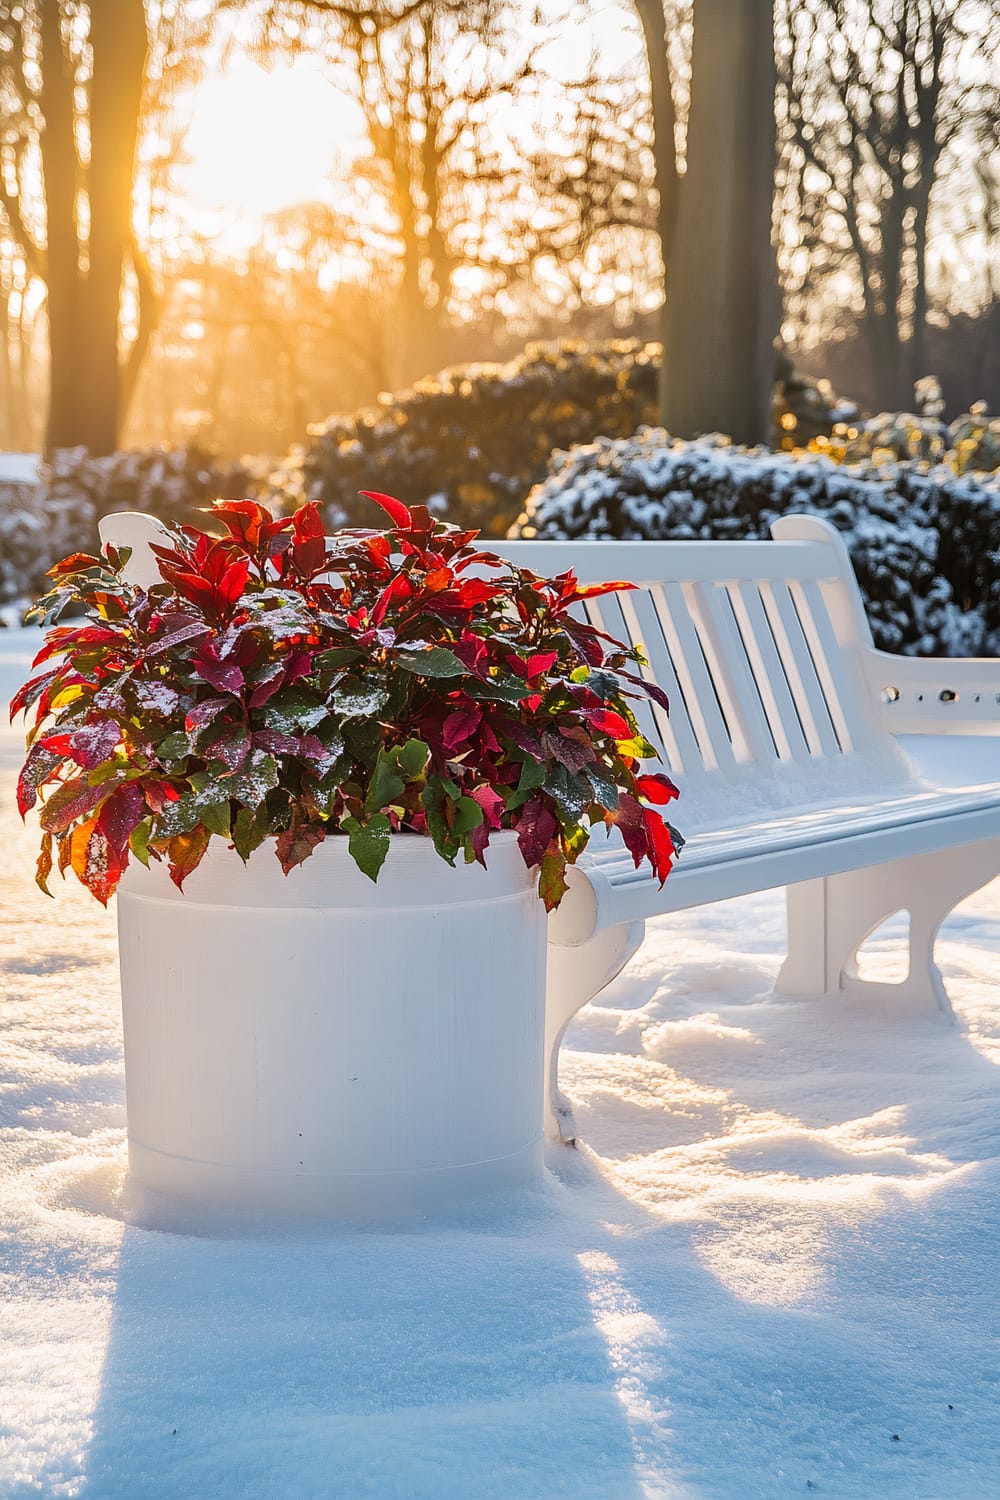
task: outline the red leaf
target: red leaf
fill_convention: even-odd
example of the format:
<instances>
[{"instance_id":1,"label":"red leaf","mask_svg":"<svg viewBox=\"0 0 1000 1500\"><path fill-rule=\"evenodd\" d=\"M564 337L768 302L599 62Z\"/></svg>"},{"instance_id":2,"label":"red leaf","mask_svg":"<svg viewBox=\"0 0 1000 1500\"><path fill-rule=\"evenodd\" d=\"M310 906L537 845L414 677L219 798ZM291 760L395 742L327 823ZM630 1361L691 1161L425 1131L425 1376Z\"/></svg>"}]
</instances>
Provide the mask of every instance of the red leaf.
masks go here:
<instances>
[{"instance_id":1,"label":"red leaf","mask_svg":"<svg viewBox=\"0 0 1000 1500\"><path fill-rule=\"evenodd\" d=\"M147 651L147 657L152 657L162 653L187 640L210 634L210 628L205 622L190 622L158 639Z\"/></svg>"},{"instance_id":2,"label":"red leaf","mask_svg":"<svg viewBox=\"0 0 1000 1500\"><path fill-rule=\"evenodd\" d=\"M30 707L40 698L46 687L54 682L64 668L61 664L44 673L28 680L16 692L9 705L10 718L11 722L17 714Z\"/></svg>"},{"instance_id":3,"label":"red leaf","mask_svg":"<svg viewBox=\"0 0 1000 1500\"><path fill-rule=\"evenodd\" d=\"M643 859L650 855L650 846L644 810L636 800L623 792L619 798L619 807L617 813L610 815L620 830L623 840L632 857L637 869Z\"/></svg>"},{"instance_id":4,"label":"red leaf","mask_svg":"<svg viewBox=\"0 0 1000 1500\"><path fill-rule=\"evenodd\" d=\"M380 625L391 605L411 598L414 593L413 585L408 577L404 574L398 574L390 583L382 593L376 603L371 613L371 621L373 625Z\"/></svg>"},{"instance_id":5,"label":"red leaf","mask_svg":"<svg viewBox=\"0 0 1000 1500\"><path fill-rule=\"evenodd\" d=\"M40 823L45 831L60 834L68 830L73 823L91 814L108 793L108 786L90 786L84 778L76 778L60 785L48 800L40 815Z\"/></svg>"},{"instance_id":6,"label":"red leaf","mask_svg":"<svg viewBox=\"0 0 1000 1500\"><path fill-rule=\"evenodd\" d=\"M125 853L130 835L146 814L146 804L141 790L136 784L126 784L114 793L103 805L98 816L97 825L106 838L110 849L115 853L124 869Z\"/></svg>"},{"instance_id":7,"label":"red leaf","mask_svg":"<svg viewBox=\"0 0 1000 1500\"><path fill-rule=\"evenodd\" d=\"M529 657L527 665L527 675L529 679L548 672L558 659L558 651L548 651L550 652L536 653Z\"/></svg>"},{"instance_id":8,"label":"red leaf","mask_svg":"<svg viewBox=\"0 0 1000 1500\"><path fill-rule=\"evenodd\" d=\"M309 823L280 833L275 842L275 851L286 877L295 866L305 861L325 838L325 832L323 828Z\"/></svg>"},{"instance_id":9,"label":"red leaf","mask_svg":"<svg viewBox=\"0 0 1000 1500\"><path fill-rule=\"evenodd\" d=\"M324 570L327 556L325 528L318 505L314 502L309 502L296 511L293 520L293 533L292 556L296 567L301 574L307 577Z\"/></svg>"},{"instance_id":10,"label":"red leaf","mask_svg":"<svg viewBox=\"0 0 1000 1500\"><path fill-rule=\"evenodd\" d=\"M484 816L484 824L479 826L497 830L501 825L501 816L507 807L503 797L490 786L480 786L468 794L477 802L483 810Z\"/></svg>"},{"instance_id":11,"label":"red leaf","mask_svg":"<svg viewBox=\"0 0 1000 1500\"><path fill-rule=\"evenodd\" d=\"M218 691L238 695L244 687L244 677L241 668L232 661L219 661L217 647L211 642L206 642L192 661L192 665L199 676Z\"/></svg>"},{"instance_id":12,"label":"red leaf","mask_svg":"<svg viewBox=\"0 0 1000 1500\"><path fill-rule=\"evenodd\" d=\"M118 725L112 720L105 720L95 724L86 725L71 735L69 743L69 752L76 763L84 769L93 770L105 762L111 755L120 741L121 731Z\"/></svg>"},{"instance_id":13,"label":"red leaf","mask_svg":"<svg viewBox=\"0 0 1000 1500\"><path fill-rule=\"evenodd\" d=\"M540 797L534 796L520 810L516 826L519 846L526 865L530 868L538 865L558 832L558 822L556 816Z\"/></svg>"},{"instance_id":14,"label":"red leaf","mask_svg":"<svg viewBox=\"0 0 1000 1500\"><path fill-rule=\"evenodd\" d=\"M636 788L640 796L651 802L660 805L666 804L679 796L679 790L668 777L660 773L639 775L636 779Z\"/></svg>"},{"instance_id":15,"label":"red leaf","mask_svg":"<svg viewBox=\"0 0 1000 1500\"><path fill-rule=\"evenodd\" d=\"M466 743L482 722L483 716L481 709L474 707L459 709L447 714L443 722L442 740L446 750L453 751L459 746Z\"/></svg>"},{"instance_id":16,"label":"red leaf","mask_svg":"<svg viewBox=\"0 0 1000 1500\"><path fill-rule=\"evenodd\" d=\"M265 669L253 687L249 700L250 708L261 706L283 686L285 679L285 662L271 662Z\"/></svg>"},{"instance_id":17,"label":"red leaf","mask_svg":"<svg viewBox=\"0 0 1000 1500\"><path fill-rule=\"evenodd\" d=\"M643 818L649 841L649 857L659 881L661 888L670 872L675 854L675 848L669 829L659 814L650 809L644 809Z\"/></svg>"},{"instance_id":18,"label":"red leaf","mask_svg":"<svg viewBox=\"0 0 1000 1500\"><path fill-rule=\"evenodd\" d=\"M217 588L217 592L223 603L231 608L241 597L249 576L249 561L245 559L239 559L228 566L225 571Z\"/></svg>"},{"instance_id":19,"label":"red leaf","mask_svg":"<svg viewBox=\"0 0 1000 1500\"><path fill-rule=\"evenodd\" d=\"M391 496L380 492L360 491L362 495L372 500L383 509L392 521L394 526L400 530L408 530L412 528L413 520L411 512L403 503Z\"/></svg>"},{"instance_id":20,"label":"red leaf","mask_svg":"<svg viewBox=\"0 0 1000 1500\"><path fill-rule=\"evenodd\" d=\"M630 740L633 736L633 732L625 719L620 715L612 710L604 709L584 709L581 714L597 731L608 735L617 740Z\"/></svg>"},{"instance_id":21,"label":"red leaf","mask_svg":"<svg viewBox=\"0 0 1000 1500\"><path fill-rule=\"evenodd\" d=\"M32 667L38 666L51 657L69 651L80 645L99 645L124 644L124 637L120 632L99 626L87 626L82 628L64 627L56 627L48 632L46 643L33 659Z\"/></svg>"},{"instance_id":22,"label":"red leaf","mask_svg":"<svg viewBox=\"0 0 1000 1500\"><path fill-rule=\"evenodd\" d=\"M90 554L78 552L63 559L52 566L47 572L46 576L54 578L95 567L103 567L103 560Z\"/></svg>"},{"instance_id":23,"label":"red leaf","mask_svg":"<svg viewBox=\"0 0 1000 1500\"><path fill-rule=\"evenodd\" d=\"M68 732L46 734L39 743L47 750L61 757L67 757L71 755L71 745L72 735Z\"/></svg>"},{"instance_id":24,"label":"red leaf","mask_svg":"<svg viewBox=\"0 0 1000 1500\"><path fill-rule=\"evenodd\" d=\"M143 790L146 802L150 810L156 814L161 813L166 803L179 800L181 794L169 781L162 780L143 783Z\"/></svg>"},{"instance_id":25,"label":"red leaf","mask_svg":"<svg viewBox=\"0 0 1000 1500\"><path fill-rule=\"evenodd\" d=\"M187 714L185 720L185 730L189 733L195 732L204 727L217 717L220 712L233 707L231 698L220 697L204 700L196 704Z\"/></svg>"},{"instance_id":26,"label":"red leaf","mask_svg":"<svg viewBox=\"0 0 1000 1500\"><path fill-rule=\"evenodd\" d=\"M235 773L242 767L246 760L251 748L251 736L245 724L241 724L233 730L214 743L203 752L208 757L221 761L231 773Z\"/></svg>"},{"instance_id":27,"label":"red leaf","mask_svg":"<svg viewBox=\"0 0 1000 1500\"><path fill-rule=\"evenodd\" d=\"M613 592L634 590L637 586L632 583L620 580L581 586L576 585L567 593L560 596L556 606L560 611L584 599L598 597Z\"/></svg>"},{"instance_id":28,"label":"red leaf","mask_svg":"<svg viewBox=\"0 0 1000 1500\"><path fill-rule=\"evenodd\" d=\"M62 762L63 756L58 750L50 750L43 741L38 741L30 749L19 776L17 786L17 807L23 819L37 801L37 789L45 783Z\"/></svg>"}]
</instances>

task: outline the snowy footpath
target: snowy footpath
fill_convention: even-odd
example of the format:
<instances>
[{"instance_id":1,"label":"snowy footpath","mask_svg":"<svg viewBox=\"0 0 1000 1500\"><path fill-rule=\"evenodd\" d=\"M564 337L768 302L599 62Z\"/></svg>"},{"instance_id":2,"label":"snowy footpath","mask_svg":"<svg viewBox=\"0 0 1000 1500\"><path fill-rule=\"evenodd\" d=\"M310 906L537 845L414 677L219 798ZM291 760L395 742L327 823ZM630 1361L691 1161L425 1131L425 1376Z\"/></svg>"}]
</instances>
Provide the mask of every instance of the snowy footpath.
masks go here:
<instances>
[{"instance_id":1,"label":"snowy footpath","mask_svg":"<svg viewBox=\"0 0 1000 1500\"><path fill-rule=\"evenodd\" d=\"M640 956L571 1030L562 1068L585 1144L552 1152L543 1190L390 1233L327 1229L257 1235L168 1234L128 1223L123 1201L125 1111L113 918L74 885L49 903L32 886L35 830L22 831L11 801L21 736L2 735L0 909L0 1497L76 1496L92 1500L614 1500L785 1500L991 1500L1000 1495L997 1304L1000 1227L1000 881L965 904L948 923L938 952L965 1027L880 1020L860 1009L770 996L783 942L783 902L772 892L654 923ZM25 670L24 636L0 633L0 685L5 699ZM871 974L891 979L898 954L887 938L869 956Z\"/></svg>"}]
</instances>

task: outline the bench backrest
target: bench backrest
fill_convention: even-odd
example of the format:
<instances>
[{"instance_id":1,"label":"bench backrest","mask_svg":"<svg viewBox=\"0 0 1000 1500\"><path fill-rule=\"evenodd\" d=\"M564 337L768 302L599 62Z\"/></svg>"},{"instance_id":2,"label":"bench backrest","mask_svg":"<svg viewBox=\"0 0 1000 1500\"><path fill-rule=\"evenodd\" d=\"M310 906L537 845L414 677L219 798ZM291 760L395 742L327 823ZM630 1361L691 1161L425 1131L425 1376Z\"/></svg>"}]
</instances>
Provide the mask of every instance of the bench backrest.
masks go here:
<instances>
[{"instance_id":1,"label":"bench backrest","mask_svg":"<svg viewBox=\"0 0 1000 1500\"><path fill-rule=\"evenodd\" d=\"M670 715L643 699L635 704L642 729L689 792L720 779L741 784L755 776L797 783L798 801L805 783L836 773L848 753L877 751L892 744L866 667L873 643L848 554L839 534L822 519L794 515L774 522L772 541L587 542L489 542L489 548L541 574L555 574L572 567L583 583L623 578L640 586L633 591L606 595L583 606L584 616L599 628L642 647L649 664L645 671L670 698ZM160 528L151 516L120 512L101 521L102 540L134 548L126 575L142 585L159 578L148 545Z\"/></svg>"},{"instance_id":2,"label":"bench backrest","mask_svg":"<svg viewBox=\"0 0 1000 1500\"><path fill-rule=\"evenodd\" d=\"M602 597L585 607L586 618L611 634L641 646L649 661L648 674L669 694L669 717L653 704L638 707L643 730L689 789L708 777L744 778L750 767L779 777L785 767L814 767L891 744L864 665L873 643L847 550L836 531L820 519L796 515L775 522L772 541L586 542L504 542L490 545L506 557L537 572L553 574L572 566L583 583L621 577L641 586L637 590Z\"/></svg>"}]
</instances>

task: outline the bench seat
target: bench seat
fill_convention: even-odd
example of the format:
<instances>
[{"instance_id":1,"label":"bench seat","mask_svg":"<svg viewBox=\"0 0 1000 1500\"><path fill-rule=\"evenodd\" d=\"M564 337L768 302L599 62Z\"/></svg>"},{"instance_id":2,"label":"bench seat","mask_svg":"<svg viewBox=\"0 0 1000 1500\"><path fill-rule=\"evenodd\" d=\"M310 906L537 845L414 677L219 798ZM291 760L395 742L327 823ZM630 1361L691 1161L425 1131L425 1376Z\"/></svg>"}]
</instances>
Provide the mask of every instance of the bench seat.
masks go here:
<instances>
[{"instance_id":1,"label":"bench seat","mask_svg":"<svg viewBox=\"0 0 1000 1500\"><path fill-rule=\"evenodd\" d=\"M724 826L693 833L662 892L646 865L637 870L630 856L617 839L609 848L598 832L580 864L590 884L599 891L599 915L587 937L600 928L640 916L649 917L796 882L800 878L839 874L865 864L874 849L880 863L899 856L934 853L1000 835L1000 780L972 789L930 788L895 795L888 793L876 805L841 803L770 816L750 826ZM568 936L573 930L568 919L564 930ZM572 918L579 930L579 915L575 911ZM552 921L558 931L558 913Z\"/></svg>"}]
</instances>

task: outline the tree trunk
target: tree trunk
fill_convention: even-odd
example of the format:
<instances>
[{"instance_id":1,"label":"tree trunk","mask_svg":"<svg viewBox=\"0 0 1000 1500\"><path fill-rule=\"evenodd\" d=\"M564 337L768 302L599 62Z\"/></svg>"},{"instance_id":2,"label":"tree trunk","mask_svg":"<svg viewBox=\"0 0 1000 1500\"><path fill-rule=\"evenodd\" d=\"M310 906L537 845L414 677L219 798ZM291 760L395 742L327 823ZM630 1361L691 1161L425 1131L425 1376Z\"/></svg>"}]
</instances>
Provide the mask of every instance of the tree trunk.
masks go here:
<instances>
[{"instance_id":1,"label":"tree trunk","mask_svg":"<svg viewBox=\"0 0 1000 1500\"><path fill-rule=\"evenodd\" d=\"M81 288L76 213L77 158L74 131L74 84L62 37L62 15L59 0L40 0L41 77L40 103L43 119L40 142L47 225L47 308L50 356L49 404L45 437L45 451L87 443L82 355Z\"/></svg>"},{"instance_id":2,"label":"tree trunk","mask_svg":"<svg viewBox=\"0 0 1000 1500\"><path fill-rule=\"evenodd\" d=\"M771 240L775 147L774 89L775 73L772 0L694 0L691 109L689 118L686 174L679 185L678 209L665 306L661 417L668 429L684 438L719 429L741 444L769 441L775 337L779 312L775 258Z\"/></svg>"},{"instance_id":3,"label":"tree trunk","mask_svg":"<svg viewBox=\"0 0 1000 1500\"><path fill-rule=\"evenodd\" d=\"M91 0L90 32L93 60L90 107L91 160L88 177L91 222L85 322L87 443L93 455L113 453L118 445L124 406L119 356L119 319L123 270L131 239L132 182L147 45L143 0Z\"/></svg>"},{"instance_id":4,"label":"tree trunk","mask_svg":"<svg viewBox=\"0 0 1000 1500\"><path fill-rule=\"evenodd\" d=\"M635 0L643 34L650 84L655 184L658 198L657 224L665 286L669 277L670 254L676 217L678 180L675 136L676 116L667 48L663 0Z\"/></svg>"}]
</instances>

